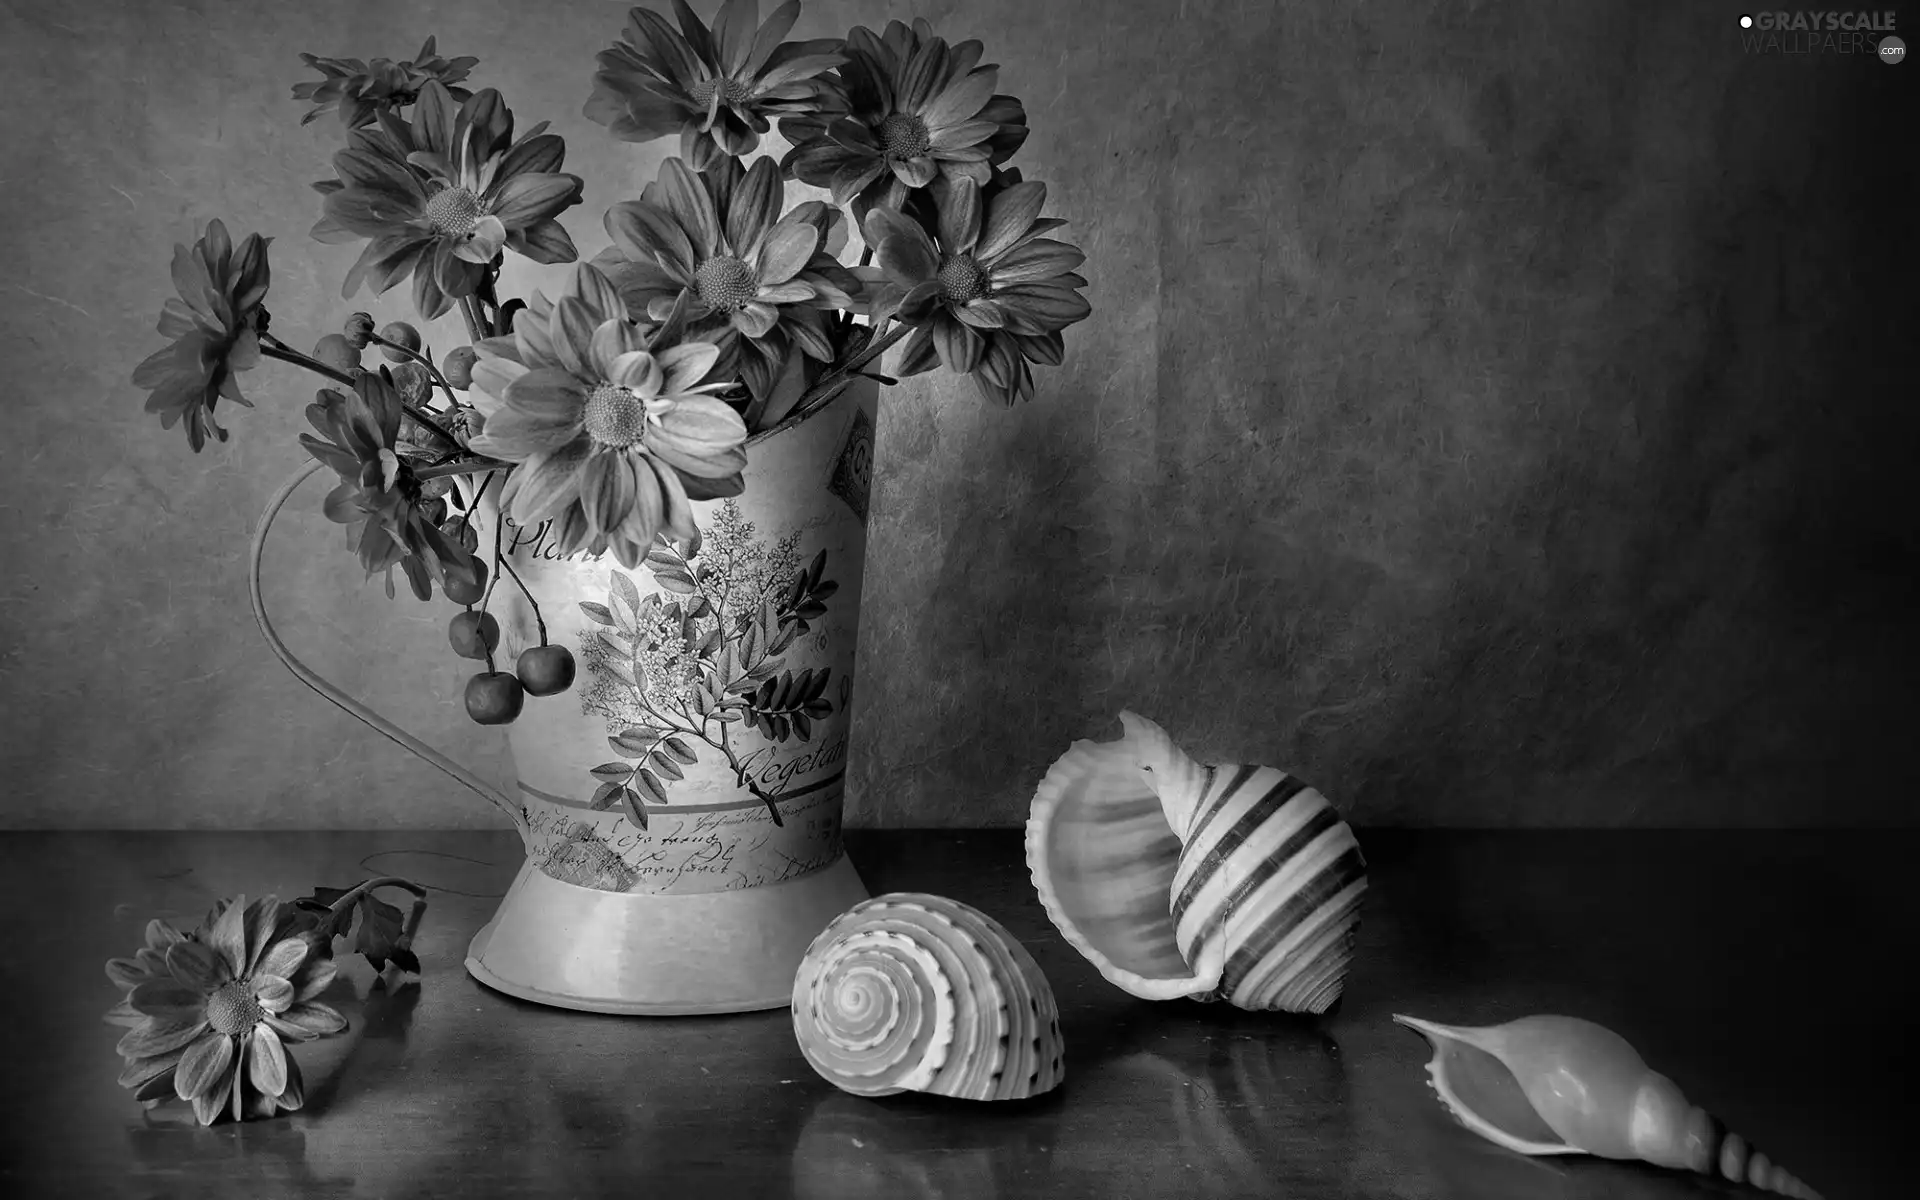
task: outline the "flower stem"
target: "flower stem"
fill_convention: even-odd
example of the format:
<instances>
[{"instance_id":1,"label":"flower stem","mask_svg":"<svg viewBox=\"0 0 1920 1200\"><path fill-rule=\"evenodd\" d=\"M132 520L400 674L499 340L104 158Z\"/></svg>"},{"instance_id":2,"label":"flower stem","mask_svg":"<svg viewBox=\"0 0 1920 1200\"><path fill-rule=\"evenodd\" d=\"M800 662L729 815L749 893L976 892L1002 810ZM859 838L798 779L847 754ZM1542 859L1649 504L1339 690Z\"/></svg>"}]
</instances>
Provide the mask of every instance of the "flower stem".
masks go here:
<instances>
[{"instance_id":1,"label":"flower stem","mask_svg":"<svg viewBox=\"0 0 1920 1200\"><path fill-rule=\"evenodd\" d=\"M808 416L832 401L854 378L866 373L860 369L878 358L910 333L912 327L900 325L877 338L851 360L827 374L797 402L791 413L774 426L757 435L763 437L800 423Z\"/></svg>"},{"instance_id":2,"label":"flower stem","mask_svg":"<svg viewBox=\"0 0 1920 1200\"><path fill-rule=\"evenodd\" d=\"M353 377L303 353L294 350L271 335L262 333L260 337L262 353L266 356L306 368L334 381L350 386L354 384Z\"/></svg>"},{"instance_id":3,"label":"flower stem","mask_svg":"<svg viewBox=\"0 0 1920 1200\"><path fill-rule=\"evenodd\" d=\"M400 877L384 876L364 881L339 897L329 907L329 912L337 914L356 902L362 895L383 886L396 886L408 891L417 898L416 907L423 908L428 892L426 888Z\"/></svg>"},{"instance_id":4,"label":"flower stem","mask_svg":"<svg viewBox=\"0 0 1920 1200\"><path fill-rule=\"evenodd\" d=\"M262 333L262 353L266 356L301 366L350 387L357 383L353 377L311 357L294 350L270 335ZM417 407L402 400L402 407L407 416L455 449L465 449L451 433L443 428L426 413Z\"/></svg>"},{"instance_id":5,"label":"flower stem","mask_svg":"<svg viewBox=\"0 0 1920 1200\"><path fill-rule=\"evenodd\" d=\"M466 323L471 341L477 343L486 339L485 323L480 313L478 300L470 295L459 298L459 303L461 311Z\"/></svg>"},{"instance_id":6,"label":"flower stem","mask_svg":"<svg viewBox=\"0 0 1920 1200\"><path fill-rule=\"evenodd\" d=\"M458 407L459 401L450 385L429 357L400 344L382 338L376 333L368 335L370 341L397 351L420 363L445 393L450 404Z\"/></svg>"},{"instance_id":7,"label":"flower stem","mask_svg":"<svg viewBox=\"0 0 1920 1200\"><path fill-rule=\"evenodd\" d=\"M523 580L511 566L510 561L502 558L499 563L513 579L525 596L532 609L538 629L541 646L547 645L548 635L537 601ZM499 524L504 526L504 519Z\"/></svg>"},{"instance_id":8,"label":"flower stem","mask_svg":"<svg viewBox=\"0 0 1920 1200\"><path fill-rule=\"evenodd\" d=\"M483 457L474 457L457 462L445 463L420 469L415 472L415 480L424 481L439 477L477 474L490 471L511 469L515 464Z\"/></svg>"}]
</instances>

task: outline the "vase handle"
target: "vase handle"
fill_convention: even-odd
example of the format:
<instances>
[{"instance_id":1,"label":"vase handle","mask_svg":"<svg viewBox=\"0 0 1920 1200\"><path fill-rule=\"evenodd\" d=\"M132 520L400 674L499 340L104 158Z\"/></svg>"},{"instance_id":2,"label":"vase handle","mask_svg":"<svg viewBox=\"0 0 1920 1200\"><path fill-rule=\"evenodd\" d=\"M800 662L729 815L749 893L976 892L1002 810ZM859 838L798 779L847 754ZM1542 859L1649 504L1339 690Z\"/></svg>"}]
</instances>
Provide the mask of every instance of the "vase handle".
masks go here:
<instances>
[{"instance_id":1,"label":"vase handle","mask_svg":"<svg viewBox=\"0 0 1920 1200\"><path fill-rule=\"evenodd\" d=\"M267 503L259 519L252 542L249 564L249 589L254 617L270 649L298 679L323 697L501 809L524 837L527 822L521 808L503 792L450 758L410 734L317 674L290 652L271 623L266 612L261 581L263 553L272 522L292 493L325 464L314 462L283 484Z\"/></svg>"}]
</instances>

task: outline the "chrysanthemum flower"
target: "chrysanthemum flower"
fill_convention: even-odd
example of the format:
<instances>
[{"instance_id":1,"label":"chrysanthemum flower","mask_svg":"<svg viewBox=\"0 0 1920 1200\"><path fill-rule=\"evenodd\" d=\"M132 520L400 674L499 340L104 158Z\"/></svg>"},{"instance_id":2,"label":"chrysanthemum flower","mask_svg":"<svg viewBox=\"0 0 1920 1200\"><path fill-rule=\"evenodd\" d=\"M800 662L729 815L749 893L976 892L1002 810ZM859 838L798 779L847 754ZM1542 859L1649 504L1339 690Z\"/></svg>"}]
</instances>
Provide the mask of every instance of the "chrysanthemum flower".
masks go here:
<instances>
[{"instance_id":1,"label":"chrysanthemum flower","mask_svg":"<svg viewBox=\"0 0 1920 1200\"><path fill-rule=\"evenodd\" d=\"M131 988L126 1002L144 1021L123 1036L117 1049L129 1062L119 1081L144 1102L157 1102L170 1094L192 1103L199 1123L211 1124L225 1112L237 1120L301 1107L305 1092L296 1062L286 1054L283 1041L301 1041L342 1031L347 1023L339 1013L316 999L335 977L332 959L310 956L309 942L296 936L274 941L282 909L272 896L247 905L243 897L230 904L208 930L204 941L184 937L165 949L166 976L144 979Z\"/></svg>"},{"instance_id":2,"label":"chrysanthemum flower","mask_svg":"<svg viewBox=\"0 0 1920 1200\"><path fill-rule=\"evenodd\" d=\"M444 587L450 575L468 584L476 580L476 560L429 517L422 486L407 458L397 452L403 416L401 398L384 375L361 371L350 394L324 388L306 411L310 422L322 437L301 433L300 443L317 459L335 470L342 482L327 496L323 509L329 520L353 527L349 536L369 577L385 571L387 596L393 597L392 567L401 567L418 599L429 599L434 581Z\"/></svg>"},{"instance_id":3,"label":"chrysanthemum flower","mask_svg":"<svg viewBox=\"0 0 1920 1200\"><path fill-rule=\"evenodd\" d=\"M956 372L970 374L987 399L1007 405L1032 396L1030 361L1058 365L1064 349L1060 331L1090 314L1090 307L1078 291L1087 281L1073 271L1086 257L1077 247L1041 235L1065 222L1038 216L1046 198L1043 182L1014 182L985 195L969 178L934 190L935 237L919 222L888 207L869 212L864 232L877 258L875 313L890 313L914 330L905 343L896 369L902 376L922 373L939 363Z\"/></svg>"},{"instance_id":4,"label":"chrysanthemum flower","mask_svg":"<svg viewBox=\"0 0 1920 1200\"><path fill-rule=\"evenodd\" d=\"M849 32L846 63L838 71L842 104L781 122L781 132L794 146L781 165L794 176L814 186L831 188L835 205L851 205L859 221L876 205L900 209L910 192L929 186L938 177L988 184L991 167L1009 159L1027 137L1024 108L1015 97L995 94L998 66L979 64L983 44L973 39L950 47L923 18L910 26L894 20L879 37L863 27Z\"/></svg>"},{"instance_id":5,"label":"chrysanthemum flower","mask_svg":"<svg viewBox=\"0 0 1920 1200\"><path fill-rule=\"evenodd\" d=\"M302 117L302 125L309 124L327 112L337 110L345 127L350 130L370 124L382 108L398 108L414 103L428 80L440 82L455 101L465 101L472 93L457 86L480 60L469 55L449 60L437 54L434 37L429 36L414 60L398 62L378 57L370 63L358 59L325 58L302 52L301 61L322 73L323 81L294 84L293 99L308 101L314 106Z\"/></svg>"},{"instance_id":6,"label":"chrysanthemum flower","mask_svg":"<svg viewBox=\"0 0 1920 1200\"><path fill-rule=\"evenodd\" d=\"M470 395L479 416L479 431L469 442L476 452L517 463L502 493L502 506L521 524L531 526L552 519L557 553L612 550L624 567L634 568L663 529L685 539L695 532L689 500L740 494L747 430L738 412L711 394L731 386L731 381L703 384L720 355L711 343L678 342L678 318L650 332L628 321L624 302L610 280L592 264L581 264L556 302L539 295L515 319L513 335L479 342Z\"/></svg>"},{"instance_id":7,"label":"chrysanthemum flower","mask_svg":"<svg viewBox=\"0 0 1920 1200\"><path fill-rule=\"evenodd\" d=\"M860 281L821 247L836 211L817 201L807 201L780 215L784 191L776 164L766 157L744 170L734 158L697 177L681 160L669 158L638 200L614 204L604 220L614 245L594 260L635 313L660 322L685 298L691 339L712 341L722 350L721 370L742 375L755 397L766 397L793 349L822 362L834 355L825 318L826 309L853 309Z\"/></svg>"},{"instance_id":8,"label":"chrysanthemum flower","mask_svg":"<svg viewBox=\"0 0 1920 1200\"><path fill-rule=\"evenodd\" d=\"M182 422L192 451L201 451L209 431L224 442L229 433L214 420L213 408L221 396L251 408L239 390L236 373L254 368L262 358L258 333L266 328L267 317L262 305L270 283L267 249L271 239L250 233L235 249L223 223L216 218L191 248L176 243L171 274L179 297L166 300L157 329L173 343L142 361L133 372L132 383L150 391L145 411L159 414L163 429Z\"/></svg>"},{"instance_id":9,"label":"chrysanthemum flower","mask_svg":"<svg viewBox=\"0 0 1920 1200\"><path fill-rule=\"evenodd\" d=\"M574 261L574 244L555 216L581 201L582 179L559 171L565 152L562 138L545 132L544 122L514 142L512 116L495 89L486 89L457 104L437 79L423 84L410 124L385 109L376 115L380 128L352 131L348 148L333 156L338 180L315 185L326 193L324 218L312 228L315 239L332 244L370 238L369 245L347 275L342 295L349 298L366 281L377 295L412 274L416 309L429 321L447 312L455 299L472 293L503 246L542 264Z\"/></svg>"},{"instance_id":10,"label":"chrysanthemum flower","mask_svg":"<svg viewBox=\"0 0 1920 1200\"><path fill-rule=\"evenodd\" d=\"M625 142L644 142L679 133L682 158L703 171L724 157L751 155L775 118L812 112L827 93L817 78L843 61L839 39L781 42L800 14L797 0L782 4L760 25L758 0L726 0L709 30L683 0L673 0L680 31L646 8L632 7L621 42L599 54L594 90L583 113Z\"/></svg>"}]
</instances>

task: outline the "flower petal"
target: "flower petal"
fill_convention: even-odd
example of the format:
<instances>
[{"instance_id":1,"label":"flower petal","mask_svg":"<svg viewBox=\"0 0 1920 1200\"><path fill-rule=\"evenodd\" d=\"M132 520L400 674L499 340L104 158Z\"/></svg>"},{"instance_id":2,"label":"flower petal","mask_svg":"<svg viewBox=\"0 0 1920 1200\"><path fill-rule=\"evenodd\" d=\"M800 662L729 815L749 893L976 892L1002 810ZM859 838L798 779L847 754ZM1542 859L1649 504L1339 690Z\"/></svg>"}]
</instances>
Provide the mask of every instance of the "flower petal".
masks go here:
<instances>
[{"instance_id":1,"label":"flower petal","mask_svg":"<svg viewBox=\"0 0 1920 1200\"><path fill-rule=\"evenodd\" d=\"M227 961L208 945L194 941L183 941L167 948L167 971L182 983L208 993L234 976L227 968Z\"/></svg>"},{"instance_id":2,"label":"flower petal","mask_svg":"<svg viewBox=\"0 0 1920 1200\"><path fill-rule=\"evenodd\" d=\"M145 930L145 940L149 948L162 951L174 944L186 940L186 935L170 923L156 918L149 921Z\"/></svg>"},{"instance_id":3,"label":"flower petal","mask_svg":"<svg viewBox=\"0 0 1920 1200\"><path fill-rule=\"evenodd\" d=\"M696 266L695 251L687 233L669 212L645 201L627 201L611 205L604 222L605 229L630 261L654 261L678 283L690 283Z\"/></svg>"},{"instance_id":4,"label":"flower petal","mask_svg":"<svg viewBox=\"0 0 1920 1200\"><path fill-rule=\"evenodd\" d=\"M246 932L246 963L242 973L253 969L271 941L274 930L278 927L282 908L276 896L268 896L256 900L247 906L245 914Z\"/></svg>"},{"instance_id":5,"label":"flower petal","mask_svg":"<svg viewBox=\"0 0 1920 1200\"><path fill-rule=\"evenodd\" d=\"M208 1091L219 1081L220 1077L232 1064L235 1050L234 1039L229 1036L210 1031L185 1050L178 1065L175 1083L178 1099L192 1100Z\"/></svg>"},{"instance_id":6,"label":"flower petal","mask_svg":"<svg viewBox=\"0 0 1920 1200\"><path fill-rule=\"evenodd\" d=\"M941 249L948 254L966 253L974 249L981 231L982 210L978 187L970 180L954 180L945 190L938 205L938 232Z\"/></svg>"},{"instance_id":7,"label":"flower petal","mask_svg":"<svg viewBox=\"0 0 1920 1200\"><path fill-rule=\"evenodd\" d=\"M779 311L776 307L757 302L750 302L734 312L731 319L733 326L747 337L757 339L766 337L778 323Z\"/></svg>"},{"instance_id":8,"label":"flower petal","mask_svg":"<svg viewBox=\"0 0 1920 1200\"><path fill-rule=\"evenodd\" d=\"M106 963L106 973L110 981L122 988L131 989L151 979L151 973L135 959L115 958Z\"/></svg>"},{"instance_id":9,"label":"flower petal","mask_svg":"<svg viewBox=\"0 0 1920 1200\"><path fill-rule=\"evenodd\" d=\"M579 472L590 452L590 443L582 436L554 450L534 454L521 463L510 475L501 497L513 518L522 525L533 526L556 515L559 510L579 498Z\"/></svg>"},{"instance_id":10,"label":"flower petal","mask_svg":"<svg viewBox=\"0 0 1920 1200\"><path fill-rule=\"evenodd\" d=\"M901 160L895 160L890 163L894 177L911 189L924 188L931 184L940 174L937 161L930 156L920 156Z\"/></svg>"},{"instance_id":11,"label":"flower petal","mask_svg":"<svg viewBox=\"0 0 1920 1200\"><path fill-rule=\"evenodd\" d=\"M944 313L936 317L932 325L933 344L944 366L956 373L967 373L976 368L986 347L985 340L981 334L962 322Z\"/></svg>"},{"instance_id":12,"label":"flower petal","mask_svg":"<svg viewBox=\"0 0 1920 1200\"><path fill-rule=\"evenodd\" d=\"M285 1058L286 1070L286 1081L282 1091L276 1098L276 1103L279 1108L287 1110L297 1110L303 1107L305 1098L304 1083L296 1060L288 1054Z\"/></svg>"},{"instance_id":13,"label":"flower petal","mask_svg":"<svg viewBox=\"0 0 1920 1200\"><path fill-rule=\"evenodd\" d=\"M1019 245L986 265L989 282L996 287L1020 283L1039 282L1074 271L1087 258L1083 251L1067 243L1047 238L1036 238Z\"/></svg>"},{"instance_id":14,"label":"flower petal","mask_svg":"<svg viewBox=\"0 0 1920 1200\"><path fill-rule=\"evenodd\" d=\"M468 237L454 243L452 253L462 260L473 263L488 264L500 251L507 241L507 230L505 225L498 217L487 215L478 219Z\"/></svg>"},{"instance_id":15,"label":"flower petal","mask_svg":"<svg viewBox=\"0 0 1920 1200\"><path fill-rule=\"evenodd\" d=\"M632 463L624 452L604 452L591 456L581 472L580 498L583 510L590 525L597 535L618 530L633 507L636 489Z\"/></svg>"},{"instance_id":16,"label":"flower petal","mask_svg":"<svg viewBox=\"0 0 1920 1200\"><path fill-rule=\"evenodd\" d=\"M172 979L155 979L142 982L133 988L126 999L139 1012L164 1021L180 1021L196 1019L204 1013L205 993L198 988Z\"/></svg>"},{"instance_id":17,"label":"flower petal","mask_svg":"<svg viewBox=\"0 0 1920 1200\"><path fill-rule=\"evenodd\" d=\"M293 1002L294 988L287 979L271 974L256 974L252 981L252 994L265 1011L276 1013L285 1011Z\"/></svg>"},{"instance_id":18,"label":"flower petal","mask_svg":"<svg viewBox=\"0 0 1920 1200\"><path fill-rule=\"evenodd\" d=\"M266 1095L277 1097L285 1090L288 1078L286 1053L279 1037L270 1027L263 1023L255 1026L249 1041L248 1062L248 1076L253 1086Z\"/></svg>"},{"instance_id":19,"label":"flower petal","mask_svg":"<svg viewBox=\"0 0 1920 1200\"><path fill-rule=\"evenodd\" d=\"M983 67L954 82L922 108L918 114L931 131L971 119L983 109L992 97L997 83L997 69Z\"/></svg>"},{"instance_id":20,"label":"flower petal","mask_svg":"<svg viewBox=\"0 0 1920 1200\"><path fill-rule=\"evenodd\" d=\"M322 994L333 982L337 974L337 963L330 958L309 961L301 973L294 999L296 1004L307 1002Z\"/></svg>"},{"instance_id":21,"label":"flower petal","mask_svg":"<svg viewBox=\"0 0 1920 1200\"><path fill-rule=\"evenodd\" d=\"M670 158L663 163L654 186L648 189L650 201L666 211L688 236L695 263L715 254L723 231L713 201L707 190L680 159Z\"/></svg>"},{"instance_id":22,"label":"flower petal","mask_svg":"<svg viewBox=\"0 0 1920 1200\"><path fill-rule=\"evenodd\" d=\"M612 365L612 369L606 377L609 382L629 389L644 399L660 396L665 378L663 367L656 356L644 350L635 350L621 354Z\"/></svg>"},{"instance_id":23,"label":"flower petal","mask_svg":"<svg viewBox=\"0 0 1920 1200\"><path fill-rule=\"evenodd\" d=\"M519 174L498 184L488 206L492 214L510 229L523 228L540 221L552 218L578 201L584 183L579 177L560 173Z\"/></svg>"},{"instance_id":24,"label":"flower petal","mask_svg":"<svg viewBox=\"0 0 1920 1200\"><path fill-rule=\"evenodd\" d=\"M804 218L789 214L767 232L754 265L758 283L762 285L777 285L789 281L805 267L819 246L821 235L818 228Z\"/></svg>"},{"instance_id":25,"label":"flower petal","mask_svg":"<svg viewBox=\"0 0 1920 1200\"><path fill-rule=\"evenodd\" d=\"M287 937L272 945L258 962L257 972L291 980L306 961L311 951L308 941L301 937Z\"/></svg>"},{"instance_id":26,"label":"flower petal","mask_svg":"<svg viewBox=\"0 0 1920 1200\"><path fill-rule=\"evenodd\" d=\"M692 342L673 347L660 353L657 358L666 375L661 394L677 395L698 384L705 379L719 360L720 352L718 346L703 342Z\"/></svg>"},{"instance_id":27,"label":"flower petal","mask_svg":"<svg viewBox=\"0 0 1920 1200\"><path fill-rule=\"evenodd\" d=\"M649 455L643 459L645 466L650 469L659 485L663 504L661 524L663 531L677 539L684 540L694 537L697 533L687 490L678 472L662 460Z\"/></svg>"},{"instance_id":28,"label":"flower petal","mask_svg":"<svg viewBox=\"0 0 1920 1200\"><path fill-rule=\"evenodd\" d=\"M149 1057L177 1050L190 1044L210 1027L204 1018L175 1021L147 1020L142 1026L130 1030L116 1043L116 1051L125 1058Z\"/></svg>"},{"instance_id":29,"label":"flower petal","mask_svg":"<svg viewBox=\"0 0 1920 1200\"><path fill-rule=\"evenodd\" d=\"M1046 185L1040 181L1025 181L1011 186L993 196L987 203L981 236L975 252L977 258L991 260L1011 247L1029 228L1038 217L1045 201Z\"/></svg>"},{"instance_id":30,"label":"flower petal","mask_svg":"<svg viewBox=\"0 0 1920 1200\"><path fill-rule=\"evenodd\" d=\"M347 1029L347 1019L330 1006L313 1000L295 1004L281 1014L267 1014L266 1022L277 1031L284 1032L291 1030L294 1035L303 1039L334 1034Z\"/></svg>"},{"instance_id":31,"label":"flower petal","mask_svg":"<svg viewBox=\"0 0 1920 1200\"><path fill-rule=\"evenodd\" d=\"M644 350L646 339L638 327L623 320L611 320L602 323L595 331L590 347L589 364L592 374L599 379L618 382L617 372L619 360L625 355Z\"/></svg>"},{"instance_id":32,"label":"flower petal","mask_svg":"<svg viewBox=\"0 0 1920 1200\"><path fill-rule=\"evenodd\" d=\"M862 227L866 243L874 248L876 257L889 278L909 288L933 277L939 267L939 255L927 233L919 224L890 208L878 207L869 212Z\"/></svg>"},{"instance_id":33,"label":"flower petal","mask_svg":"<svg viewBox=\"0 0 1920 1200\"><path fill-rule=\"evenodd\" d=\"M679 400L655 422L649 421L645 442L648 451L675 468L695 477L719 478L741 470L745 465L744 443L748 432L740 415L727 403L704 395Z\"/></svg>"}]
</instances>

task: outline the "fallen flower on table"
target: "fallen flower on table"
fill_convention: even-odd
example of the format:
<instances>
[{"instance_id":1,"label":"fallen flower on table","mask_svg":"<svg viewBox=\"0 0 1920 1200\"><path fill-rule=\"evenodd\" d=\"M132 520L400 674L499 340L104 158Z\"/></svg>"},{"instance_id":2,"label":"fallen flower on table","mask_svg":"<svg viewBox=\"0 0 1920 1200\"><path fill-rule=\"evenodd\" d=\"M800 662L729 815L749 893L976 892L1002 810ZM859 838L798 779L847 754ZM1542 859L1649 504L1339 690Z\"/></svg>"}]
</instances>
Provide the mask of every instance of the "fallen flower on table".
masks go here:
<instances>
[{"instance_id":1,"label":"fallen flower on table","mask_svg":"<svg viewBox=\"0 0 1920 1200\"><path fill-rule=\"evenodd\" d=\"M286 906L271 896L248 903L244 896L220 901L200 924L187 933L158 918L147 924L144 946L132 957L108 960L106 974L126 995L104 1018L129 1029L116 1046L126 1064L118 1080L149 1108L172 1097L191 1103L199 1124L210 1125L226 1114L236 1121L263 1118L302 1107L306 1096L301 1073L286 1045L345 1032L348 1020L318 998L337 977L331 943L358 925L353 947L379 971L389 962L406 971L420 968L410 944L425 908L425 889L403 880L382 877L348 889L317 888L315 895ZM403 887L417 897L407 918L372 894L378 886Z\"/></svg>"}]
</instances>

